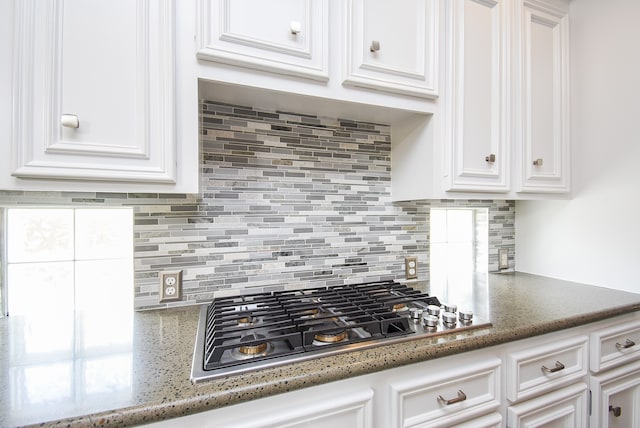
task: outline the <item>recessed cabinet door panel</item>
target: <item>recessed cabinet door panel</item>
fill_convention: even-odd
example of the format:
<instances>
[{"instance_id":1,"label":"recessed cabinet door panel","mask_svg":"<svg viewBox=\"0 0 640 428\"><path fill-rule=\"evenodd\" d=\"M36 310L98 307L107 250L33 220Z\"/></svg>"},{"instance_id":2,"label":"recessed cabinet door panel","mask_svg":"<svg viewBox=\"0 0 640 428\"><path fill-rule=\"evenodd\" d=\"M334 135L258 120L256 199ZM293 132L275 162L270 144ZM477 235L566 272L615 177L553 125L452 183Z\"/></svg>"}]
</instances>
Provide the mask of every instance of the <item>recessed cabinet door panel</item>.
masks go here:
<instances>
[{"instance_id":1,"label":"recessed cabinet door panel","mask_svg":"<svg viewBox=\"0 0 640 428\"><path fill-rule=\"evenodd\" d=\"M276 2L260 0L199 0L199 49L197 55L199 59L223 63L324 81L328 80L328 0L280 0Z\"/></svg>"},{"instance_id":2,"label":"recessed cabinet door panel","mask_svg":"<svg viewBox=\"0 0 640 428\"><path fill-rule=\"evenodd\" d=\"M510 157L506 141L508 129L506 119L507 74L505 67L505 4L499 1L455 0L452 5L454 43L452 61L452 86L449 110L449 123L445 130L450 147L450 158L445 191L473 191L506 192L510 189L508 180Z\"/></svg>"},{"instance_id":3,"label":"recessed cabinet door panel","mask_svg":"<svg viewBox=\"0 0 640 428\"><path fill-rule=\"evenodd\" d=\"M569 192L569 168L568 63L568 16L556 10L543 10L525 3L523 11L523 38L522 42L523 54L523 121L522 125L523 133L522 176L518 192Z\"/></svg>"},{"instance_id":4,"label":"recessed cabinet door panel","mask_svg":"<svg viewBox=\"0 0 640 428\"><path fill-rule=\"evenodd\" d=\"M635 362L605 372L596 376L591 376L590 381L592 396L591 426L601 428L640 428L640 381L640 363Z\"/></svg>"},{"instance_id":5,"label":"recessed cabinet door panel","mask_svg":"<svg viewBox=\"0 0 640 428\"><path fill-rule=\"evenodd\" d=\"M55 0L44 2L25 0L16 3L15 20L14 90L13 176L39 178L83 179L175 183L175 139L173 53L173 2L169 0L158 1L102 0Z\"/></svg>"},{"instance_id":6,"label":"recessed cabinet door panel","mask_svg":"<svg viewBox=\"0 0 640 428\"><path fill-rule=\"evenodd\" d=\"M344 67L345 74L343 83L392 92L429 98L434 98L438 95L437 74L438 2L433 0L401 0L392 2L385 0L351 0L346 2L344 11L346 34L344 35L345 49Z\"/></svg>"},{"instance_id":7,"label":"recessed cabinet door panel","mask_svg":"<svg viewBox=\"0 0 640 428\"><path fill-rule=\"evenodd\" d=\"M549 393L544 395L507 408L507 426L514 428L586 428L588 424L588 416L587 385L581 382L566 388Z\"/></svg>"}]
</instances>

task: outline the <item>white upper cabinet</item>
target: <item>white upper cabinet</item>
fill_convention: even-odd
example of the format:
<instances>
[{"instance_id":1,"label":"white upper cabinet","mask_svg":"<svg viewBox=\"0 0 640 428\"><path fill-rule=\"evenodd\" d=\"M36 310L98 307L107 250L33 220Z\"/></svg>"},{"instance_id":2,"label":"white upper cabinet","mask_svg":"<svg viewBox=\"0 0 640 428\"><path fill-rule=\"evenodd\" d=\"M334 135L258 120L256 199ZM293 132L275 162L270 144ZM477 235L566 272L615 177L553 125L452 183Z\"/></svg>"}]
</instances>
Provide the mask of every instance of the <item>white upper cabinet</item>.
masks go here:
<instances>
[{"instance_id":1,"label":"white upper cabinet","mask_svg":"<svg viewBox=\"0 0 640 428\"><path fill-rule=\"evenodd\" d=\"M198 0L198 14L199 48L197 55L198 59L218 62L324 81L329 80L328 63L328 0L280 0L276 2L260 0Z\"/></svg>"},{"instance_id":2,"label":"white upper cabinet","mask_svg":"<svg viewBox=\"0 0 640 428\"><path fill-rule=\"evenodd\" d=\"M521 148L520 164L518 169L521 173L517 192L568 192L570 183L569 134L569 36L567 11L542 2L532 0L522 2L518 16L520 21L519 46L521 53L520 89L521 111L522 116L519 121Z\"/></svg>"},{"instance_id":3,"label":"white upper cabinet","mask_svg":"<svg viewBox=\"0 0 640 428\"><path fill-rule=\"evenodd\" d=\"M510 152L508 142L509 123L507 119L509 96L509 75L507 71L508 13L502 0L455 0L451 2L453 34L451 54L447 65L450 71L446 97L447 101L446 115L447 119L444 130L447 147L446 153L445 191L472 191L509 192Z\"/></svg>"},{"instance_id":4,"label":"white upper cabinet","mask_svg":"<svg viewBox=\"0 0 640 428\"><path fill-rule=\"evenodd\" d=\"M72 180L173 184L177 182L174 56L174 0L105 0L88 2L81 0L54 0L48 1L22 0L14 2L12 83L13 91L11 175L20 179L49 178ZM47 181L40 181L39 188L48 189Z\"/></svg>"},{"instance_id":5,"label":"white upper cabinet","mask_svg":"<svg viewBox=\"0 0 640 428\"><path fill-rule=\"evenodd\" d=\"M378 0L350 0L345 2L343 18L345 22L343 37L345 57L343 61L344 77L343 83L397 93L429 98L437 98L438 92L437 66L439 21L438 0L402 0L398 1Z\"/></svg>"}]
</instances>

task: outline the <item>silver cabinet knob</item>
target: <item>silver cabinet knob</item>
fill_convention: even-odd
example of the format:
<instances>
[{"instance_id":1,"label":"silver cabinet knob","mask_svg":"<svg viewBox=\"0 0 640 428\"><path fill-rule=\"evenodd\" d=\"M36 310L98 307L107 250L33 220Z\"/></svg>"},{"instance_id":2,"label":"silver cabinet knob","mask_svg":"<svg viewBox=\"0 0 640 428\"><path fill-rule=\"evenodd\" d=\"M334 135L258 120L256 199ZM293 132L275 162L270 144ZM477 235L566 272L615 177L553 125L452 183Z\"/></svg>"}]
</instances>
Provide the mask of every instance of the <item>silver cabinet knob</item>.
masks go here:
<instances>
[{"instance_id":1,"label":"silver cabinet knob","mask_svg":"<svg viewBox=\"0 0 640 428\"><path fill-rule=\"evenodd\" d=\"M79 128L79 120L77 116L76 115L68 114L65 114L61 115L61 124L63 127L72 128Z\"/></svg>"},{"instance_id":2,"label":"silver cabinet knob","mask_svg":"<svg viewBox=\"0 0 640 428\"><path fill-rule=\"evenodd\" d=\"M496 155L494 154L490 154L484 158L487 163L494 163L496 160Z\"/></svg>"},{"instance_id":3,"label":"silver cabinet knob","mask_svg":"<svg viewBox=\"0 0 640 428\"><path fill-rule=\"evenodd\" d=\"M296 21L291 21L290 24L290 28L291 34L297 35L298 34L301 32L301 26L300 22Z\"/></svg>"},{"instance_id":4,"label":"silver cabinet knob","mask_svg":"<svg viewBox=\"0 0 640 428\"><path fill-rule=\"evenodd\" d=\"M538 166L538 167L543 165L543 159L541 158L539 158L537 159L532 162L534 166Z\"/></svg>"},{"instance_id":5,"label":"silver cabinet knob","mask_svg":"<svg viewBox=\"0 0 640 428\"><path fill-rule=\"evenodd\" d=\"M376 40L374 40L371 42L370 49L371 52L375 52L380 50L380 42Z\"/></svg>"},{"instance_id":6,"label":"silver cabinet knob","mask_svg":"<svg viewBox=\"0 0 640 428\"><path fill-rule=\"evenodd\" d=\"M620 417L622 412L621 411L621 407L618 406L616 407L609 405L609 412L613 413L614 417Z\"/></svg>"}]
</instances>

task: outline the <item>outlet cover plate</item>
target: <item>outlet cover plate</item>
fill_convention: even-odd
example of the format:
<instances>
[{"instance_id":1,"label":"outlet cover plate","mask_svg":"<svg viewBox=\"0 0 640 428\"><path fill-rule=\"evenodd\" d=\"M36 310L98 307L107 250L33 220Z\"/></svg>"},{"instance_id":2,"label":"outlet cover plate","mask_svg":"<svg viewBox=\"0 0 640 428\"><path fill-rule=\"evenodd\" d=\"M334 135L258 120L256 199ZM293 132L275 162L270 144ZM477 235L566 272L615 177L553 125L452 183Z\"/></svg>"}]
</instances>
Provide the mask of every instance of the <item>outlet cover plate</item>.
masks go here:
<instances>
[{"instance_id":1,"label":"outlet cover plate","mask_svg":"<svg viewBox=\"0 0 640 428\"><path fill-rule=\"evenodd\" d=\"M417 257L413 256L409 256L411 257L405 257L405 275L406 279L416 279L417 277Z\"/></svg>"},{"instance_id":2,"label":"outlet cover plate","mask_svg":"<svg viewBox=\"0 0 640 428\"><path fill-rule=\"evenodd\" d=\"M164 271L160 273L160 303L178 301L182 299L182 270L178 270L176 271Z\"/></svg>"},{"instance_id":3,"label":"outlet cover plate","mask_svg":"<svg viewBox=\"0 0 640 428\"><path fill-rule=\"evenodd\" d=\"M507 269L509 268L508 255L508 249L502 248L503 249L499 249L499 270Z\"/></svg>"}]
</instances>

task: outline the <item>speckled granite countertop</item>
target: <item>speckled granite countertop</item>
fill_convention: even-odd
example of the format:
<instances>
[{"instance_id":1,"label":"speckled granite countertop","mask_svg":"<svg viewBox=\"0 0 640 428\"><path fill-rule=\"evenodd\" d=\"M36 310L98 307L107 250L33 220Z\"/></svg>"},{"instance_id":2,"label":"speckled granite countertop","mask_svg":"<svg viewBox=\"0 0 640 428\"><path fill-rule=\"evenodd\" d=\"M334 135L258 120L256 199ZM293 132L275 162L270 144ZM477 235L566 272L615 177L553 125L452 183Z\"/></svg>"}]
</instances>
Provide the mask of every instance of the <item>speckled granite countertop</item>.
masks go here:
<instances>
[{"instance_id":1,"label":"speckled granite countertop","mask_svg":"<svg viewBox=\"0 0 640 428\"><path fill-rule=\"evenodd\" d=\"M71 331L59 331L53 335L45 329L48 347L38 346L38 326L16 317L0 318L0 426L130 426L193 413L358 375L480 348L593 322L640 309L640 295L524 274L488 275L488 281L481 281L465 306L472 306L475 314L491 321L493 326L489 328L371 348L193 385L189 378L199 307L133 313L129 323L119 322L117 331L101 330L109 346L101 346L100 337L86 335L92 328L77 321L70 324ZM445 299L422 281L413 285ZM73 346L55 346L63 341Z\"/></svg>"}]
</instances>

